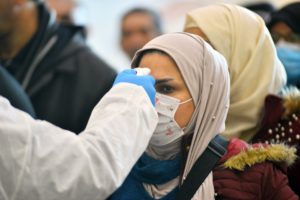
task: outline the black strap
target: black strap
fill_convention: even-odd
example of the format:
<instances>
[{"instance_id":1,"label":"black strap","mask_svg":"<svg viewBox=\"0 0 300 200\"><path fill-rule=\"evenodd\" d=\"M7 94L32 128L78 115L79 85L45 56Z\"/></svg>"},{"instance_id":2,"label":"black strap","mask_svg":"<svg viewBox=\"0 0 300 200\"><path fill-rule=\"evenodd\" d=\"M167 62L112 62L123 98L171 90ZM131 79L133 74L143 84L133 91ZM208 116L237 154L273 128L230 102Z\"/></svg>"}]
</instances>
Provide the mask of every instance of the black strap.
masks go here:
<instances>
[{"instance_id":1,"label":"black strap","mask_svg":"<svg viewBox=\"0 0 300 200\"><path fill-rule=\"evenodd\" d=\"M219 160L227 151L227 146L229 142L229 141L219 135L218 135L213 139L211 140L208 146L204 152L197 160L180 188L178 193L176 197L176 200L191 200L198 189L208 175L213 169Z\"/></svg>"}]
</instances>

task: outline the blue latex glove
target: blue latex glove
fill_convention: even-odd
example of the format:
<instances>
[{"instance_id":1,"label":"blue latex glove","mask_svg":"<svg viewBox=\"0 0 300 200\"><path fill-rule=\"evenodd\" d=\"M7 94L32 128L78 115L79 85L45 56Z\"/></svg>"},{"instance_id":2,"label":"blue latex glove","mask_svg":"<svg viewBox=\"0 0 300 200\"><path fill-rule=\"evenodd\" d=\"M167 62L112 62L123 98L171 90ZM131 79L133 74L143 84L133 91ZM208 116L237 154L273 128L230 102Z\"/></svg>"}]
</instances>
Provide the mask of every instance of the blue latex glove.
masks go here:
<instances>
[{"instance_id":1,"label":"blue latex glove","mask_svg":"<svg viewBox=\"0 0 300 200\"><path fill-rule=\"evenodd\" d=\"M129 70L125 70L118 74L118 75L115 80L113 85L115 85L122 82L134 84L143 87L148 95L153 105L155 106L155 95L156 91L154 85L155 87L155 80L151 75L137 76L136 74L137 72L133 69L127 69Z\"/></svg>"}]
</instances>

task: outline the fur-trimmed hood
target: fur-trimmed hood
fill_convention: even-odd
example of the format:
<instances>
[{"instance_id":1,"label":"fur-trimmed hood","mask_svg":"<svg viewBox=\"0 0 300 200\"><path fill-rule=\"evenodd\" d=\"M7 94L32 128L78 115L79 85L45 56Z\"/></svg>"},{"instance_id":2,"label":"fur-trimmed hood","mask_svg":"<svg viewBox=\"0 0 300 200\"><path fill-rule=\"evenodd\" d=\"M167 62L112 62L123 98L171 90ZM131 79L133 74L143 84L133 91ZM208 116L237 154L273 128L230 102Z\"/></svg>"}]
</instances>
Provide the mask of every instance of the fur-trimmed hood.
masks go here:
<instances>
[{"instance_id":1,"label":"fur-trimmed hood","mask_svg":"<svg viewBox=\"0 0 300 200\"><path fill-rule=\"evenodd\" d=\"M294 87L290 87L285 89L282 91L283 102L283 105L285 109L284 115L282 115L286 118L288 118L291 114L296 113L298 113L300 110L300 92L298 88Z\"/></svg>"},{"instance_id":2,"label":"fur-trimmed hood","mask_svg":"<svg viewBox=\"0 0 300 200\"><path fill-rule=\"evenodd\" d=\"M284 144L272 144L268 145L262 144L256 144L250 145L238 139L232 139L228 146L228 152L221 160L225 168L238 170L242 172L245 168L250 167L256 164L265 162L269 161L278 164L282 164L288 166L292 165L297 157L296 154L296 148L288 146Z\"/></svg>"},{"instance_id":3,"label":"fur-trimmed hood","mask_svg":"<svg viewBox=\"0 0 300 200\"><path fill-rule=\"evenodd\" d=\"M259 142L270 144L282 142L287 145L296 147L298 157L300 156L300 92L298 88L294 87L288 87L281 91L280 95L276 95L272 94L268 95L265 100L265 104L263 112L263 119L260 128L255 136L250 140L254 143ZM300 176L299 172L300 164L300 159L298 158L295 162L289 169L287 174L289 179L289 182L294 191L298 191L298 195L300 195ZM294 160L295 156L293 152L296 150L283 145L275 146L271 145L268 149L273 153L276 149L280 151L279 157L282 158L283 156L283 161L288 164ZM229 162L225 165L231 167L236 166L236 162ZM286 165L279 165L284 171L287 169ZM272 157L271 161L275 160Z\"/></svg>"},{"instance_id":4,"label":"fur-trimmed hood","mask_svg":"<svg viewBox=\"0 0 300 200\"><path fill-rule=\"evenodd\" d=\"M281 91L281 95L277 95L271 94L266 97L265 101L264 112L264 116L262 120L261 127L263 128L272 126L277 123L281 120L287 120L293 117L291 116L300 113L300 92L298 88L294 87L287 87Z\"/></svg>"}]
</instances>

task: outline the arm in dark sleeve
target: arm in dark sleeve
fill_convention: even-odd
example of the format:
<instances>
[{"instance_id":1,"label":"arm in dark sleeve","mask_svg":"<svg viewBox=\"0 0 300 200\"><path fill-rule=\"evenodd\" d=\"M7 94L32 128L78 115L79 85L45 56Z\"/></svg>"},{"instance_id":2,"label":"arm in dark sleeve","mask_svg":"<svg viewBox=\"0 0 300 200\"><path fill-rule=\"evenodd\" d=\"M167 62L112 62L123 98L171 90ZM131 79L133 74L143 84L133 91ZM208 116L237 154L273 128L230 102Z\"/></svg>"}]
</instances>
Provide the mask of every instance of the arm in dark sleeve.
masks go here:
<instances>
[{"instance_id":1,"label":"arm in dark sleeve","mask_svg":"<svg viewBox=\"0 0 300 200\"><path fill-rule=\"evenodd\" d=\"M14 107L26 112L32 116L33 117L35 117L35 113L33 107L29 98L21 86L4 68L0 66L0 95L1 95L7 98Z\"/></svg>"}]
</instances>

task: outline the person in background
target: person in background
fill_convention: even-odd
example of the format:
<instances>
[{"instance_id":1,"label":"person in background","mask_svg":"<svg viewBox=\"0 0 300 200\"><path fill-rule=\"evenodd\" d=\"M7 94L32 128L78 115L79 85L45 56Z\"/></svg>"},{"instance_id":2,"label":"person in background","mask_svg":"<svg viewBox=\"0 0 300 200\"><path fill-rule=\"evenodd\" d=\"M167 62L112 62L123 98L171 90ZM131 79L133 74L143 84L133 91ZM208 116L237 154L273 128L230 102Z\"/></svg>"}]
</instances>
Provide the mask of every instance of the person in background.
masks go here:
<instances>
[{"instance_id":1,"label":"person in background","mask_svg":"<svg viewBox=\"0 0 300 200\"><path fill-rule=\"evenodd\" d=\"M47 2L50 8L54 9L56 12L56 20L63 23L74 24L74 20L72 14L72 13L76 7L76 3L75 0L47 0Z\"/></svg>"},{"instance_id":2,"label":"person in background","mask_svg":"<svg viewBox=\"0 0 300 200\"><path fill-rule=\"evenodd\" d=\"M299 89L300 85L300 2L296 2L287 5L280 9L272 13L270 22L268 25L270 31L277 48L277 51L279 58L282 62L286 70L287 74L287 84L297 86Z\"/></svg>"},{"instance_id":3,"label":"person in background","mask_svg":"<svg viewBox=\"0 0 300 200\"><path fill-rule=\"evenodd\" d=\"M52 200L56 199L81 200L87 200L104 199L120 186L134 164L146 148L158 121L157 113L154 108L155 98L154 78L148 75L138 77L135 70L127 70L117 76L113 87L101 100L94 109L85 130L77 136L71 132L55 126L45 121L35 120L25 113L11 106L6 99L0 95L0 200Z\"/></svg>"},{"instance_id":4,"label":"person in background","mask_svg":"<svg viewBox=\"0 0 300 200\"><path fill-rule=\"evenodd\" d=\"M129 59L132 59L136 51L143 47L146 43L155 37L162 33L162 28L160 16L155 12L151 10L144 8L135 8L128 11L122 16L121 23L121 38L120 43L122 48L124 52L128 55Z\"/></svg>"},{"instance_id":5,"label":"person in background","mask_svg":"<svg viewBox=\"0 0 300 200\"><path fill-rule=\"evenodd\" d=\"M258 15L240 6L225 4L219 4L196 9L187 13L184 30L201 36L226 58L231 80L230 103L229 111L226 121L226 128L223 135L229 138L236 137L249 141L255 134L262 118L262 113L265 97L269 94L278 94L286 83L286 74L284 69L276 54L276 50L269 32L262 18Z\"/></svg>"},{"instance_id":6,"label":"person in background","mask_svg":"<svg viewBox=\"0 0 300 200\"><path fill-rule=\"evenodd\" d=\"M266 24L270 21L271 17L271 13L276 10L275 9L275 8L271 2L257 2L255 3L245 4L242 6L254 12L260 16L262 17Z\"/></svg>"},{"instance_id":7,"label":"person in background","mask_svg":"<svg viewBox=\"0 0 300 200\"><path fill-rule=\"evenodd\" d=\"M273 142L284 141L288 144L293 145L297 148L297 152L298 158L295 164L288 169L289 182L293 190L300 196L300 176L299 172L300 166L300 117L300 93L299 89L300 85L300 11L300 2L296 2L287 5L272 14L270 23L268 25L270 31L273 39L276 45L277 53L285 68L287 73L287 83L289 87L284 89L279 95L268 95L265 101L264 111L263 109L264 116L260 129L253 139L254 142Z\"/></svg>"},{"instance_id":8,"label":"person in background","mask_svg":"<svg viewBox=\"0 0 300 200\"><path fill-rule=\"evenodd\" d=\"M276 49L271 36L261 17L254 13L244 8L232 5L220 4L197 9L188 13L185 26L185 31L197 34L201 36L226 58L231 79L231 88L229 113L226 120L226 128L222 135L230 138L234 137L238 137L251 142L276 143L283 142L297 147L297 155L300 155L299 143L300 139L299 133L300 127L298 122L299 112L299 91L285 92L284 99L280 98L271 98L280 94L286 83L286 74L283 66L277 56ZM288 171L289 180L292 188L299 196L300 192L299 188L300 182L300 177L298 171L300 165L300 161L298 158Z\"/></svg>"},{"instance_id":9,"label":"person in background","mask_svg":"<svg viewBox=\"0 0 300 200\"><path fill-rule=\"evenodd\" d=\"M100 99L111 87L116 74L114 70L94 54L86 44L81 31L81 27L61 24L56 23L54 13L50 12L43 2L32 0L21 0L17 1L9 0L0 1L0 63L22 86L31 101L38 119L46 120L60 127L79 134L85 127L91 112L93 108Z\"/></svg>"},{"instance_id":10,"label":"person in background","mask_svg":"<svg viewBox=\"0 0 300 200\"><path fill-rule=\"evenodd\" d=\"M82 28L82 33L84 37L88 37L88 23L87 14L88 14L84 8L75 0L46 0L46 1L50 8L55 10L56 15L56 19L59 23L63 23L67 25L72 25L81 26Z\"/></svg>"}]
</instances>

